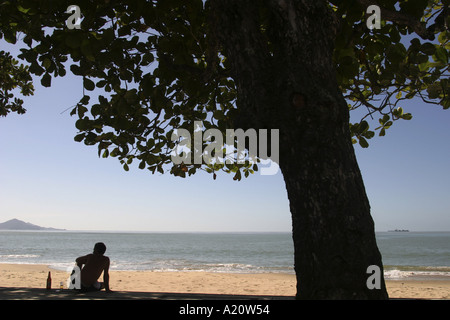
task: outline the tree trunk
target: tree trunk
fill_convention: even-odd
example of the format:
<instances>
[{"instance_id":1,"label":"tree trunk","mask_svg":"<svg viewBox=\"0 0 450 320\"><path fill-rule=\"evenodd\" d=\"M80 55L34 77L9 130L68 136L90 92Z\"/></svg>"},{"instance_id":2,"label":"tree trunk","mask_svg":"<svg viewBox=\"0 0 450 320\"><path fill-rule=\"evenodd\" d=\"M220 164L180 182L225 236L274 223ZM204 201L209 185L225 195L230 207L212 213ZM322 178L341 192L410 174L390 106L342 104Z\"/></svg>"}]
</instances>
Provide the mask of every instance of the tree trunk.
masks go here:
<instances>
[{"instance_id":1,"label":"tree trunk","mask_svg":"<svg viewBox=\"0 0 450 320\"><path fill-rule=\"evenodd\" d=\"M280 128L280 165L285 181L292 214L295 268L297 279L297 297L303 299L387 299L381 256L377 248L369 204L352 145L349 129L349 110L337 84L332 57L337 24L325 1L257 0L213 0L211 6L211 16L216 26L214 31L232 66L232 76L236 84L238 92L236 127L262 129ZM369 289L366 283L370 275L366 272L370 265L377 265L381 270L380 289Z\"/></svg>"}]
</instances>

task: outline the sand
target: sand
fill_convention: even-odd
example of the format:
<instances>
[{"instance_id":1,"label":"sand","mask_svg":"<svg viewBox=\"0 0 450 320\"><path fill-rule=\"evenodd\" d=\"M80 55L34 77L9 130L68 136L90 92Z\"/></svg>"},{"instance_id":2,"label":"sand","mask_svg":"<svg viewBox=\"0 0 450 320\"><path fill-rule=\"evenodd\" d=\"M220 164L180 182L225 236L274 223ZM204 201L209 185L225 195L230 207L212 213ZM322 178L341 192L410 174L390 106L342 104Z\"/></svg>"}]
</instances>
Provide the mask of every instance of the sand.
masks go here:
<instances>
[{"instance_id":1,"label":"sand","mask_svg":"<svg viewBox=\"0 0 450 320\"><path fill-rule=\"evenodd\" d=\"M212 294L218 294L280 296L293 297L295 293L295 276L288 274L239 274L192 272L163 272L141 271L118 271L110 270L110 286L112 291L166 292L191 294L195 293ZM45 288L48 272L51 272L53 289L58 289L61 281L66 289L66 281L69 276L69 272L52 269L45 265L9 264L0 264L0 287ZM450 280L387 280L388 293L391 298L420 299L450 299Z\"/></svg>"}]
</instances>

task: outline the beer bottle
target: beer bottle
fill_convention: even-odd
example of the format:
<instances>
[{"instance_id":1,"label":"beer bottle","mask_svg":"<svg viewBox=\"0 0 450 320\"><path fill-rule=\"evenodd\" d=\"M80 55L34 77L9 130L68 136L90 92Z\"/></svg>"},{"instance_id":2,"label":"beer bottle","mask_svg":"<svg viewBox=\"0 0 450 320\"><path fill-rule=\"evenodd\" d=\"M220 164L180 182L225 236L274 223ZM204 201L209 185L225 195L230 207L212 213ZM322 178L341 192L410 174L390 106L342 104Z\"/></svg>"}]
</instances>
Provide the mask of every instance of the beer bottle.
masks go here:
<instances>
[{"instance_id":1,"label":"beer bottle","mask_svg":"<svg viewBox=\"0 0 450 320\"><path fill-rule=\"evenodd\" d=\"M49 271L48 275L46 287L47 290L50 290L51 288L51 280L52 282L51 278L51 274Z\"/></svg>"}]
</instances>

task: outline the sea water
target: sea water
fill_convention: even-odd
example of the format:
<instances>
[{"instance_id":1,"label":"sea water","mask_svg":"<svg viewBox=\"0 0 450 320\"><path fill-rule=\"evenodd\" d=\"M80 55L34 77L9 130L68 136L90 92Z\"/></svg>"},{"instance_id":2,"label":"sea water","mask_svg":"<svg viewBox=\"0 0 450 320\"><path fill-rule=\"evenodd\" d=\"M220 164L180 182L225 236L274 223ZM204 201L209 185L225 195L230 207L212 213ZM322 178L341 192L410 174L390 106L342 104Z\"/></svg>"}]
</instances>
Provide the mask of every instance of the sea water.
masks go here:
<instances>
[{"instance_id":1,"label":"sea water","mask_svg":"<svg viewBox=\"0 0 450 320\"><path fill-rule=\"evenodd\" d=\"M104 242L107 247L106 255L111 258L111 270L134 270L167 271L195 271L238 273L294 273L293 243L291 233L164 233L118 232L30 231L0 231L0 263L45 264L57 269L64 270L73 267L75 259L79 256L91 253L95 242ZM376 235L379 248L382 254L386 279L420 278L424 279L436 277L450 279L450 232L378 232Z\"/></svg>"},{"instance_id":2,"label":"sea water","mask_svg":"<svg viewBox=\"0 0 450 320\"><path fill-rule=\"evenodd\" d=\"M58 269L66 269L74 265L75 257L91 253L96 242L104 242L107 247L106 255L110 257L112 270L190 271L225 272L251 273L258 272L293 272L293 248L291 236L287 233L142 233L120 232L84 232L0 231L0 263L21 263L46 264Z\"/></svg>"},{"instance_id":3,"label":"sea water","mask_svg":"<svg viewBox=\"0 0 450 320\"><path fill-rule=\"evenodd\" d=\"M377 243L382 256L386 279L397 279L412 278L425 280L442 278L450 280L450 232L379 232L377 235Z\"/></svg>"}]
</instances>

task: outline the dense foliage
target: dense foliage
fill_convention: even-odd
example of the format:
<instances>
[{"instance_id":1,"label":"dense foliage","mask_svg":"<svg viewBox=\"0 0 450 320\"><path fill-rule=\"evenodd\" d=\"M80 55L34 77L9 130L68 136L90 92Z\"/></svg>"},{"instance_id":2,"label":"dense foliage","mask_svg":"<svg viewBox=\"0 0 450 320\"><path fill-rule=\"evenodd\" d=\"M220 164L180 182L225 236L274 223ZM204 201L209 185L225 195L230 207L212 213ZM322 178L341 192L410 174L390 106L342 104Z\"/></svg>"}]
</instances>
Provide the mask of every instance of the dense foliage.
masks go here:
<instances>
[{"instance_id":1,"label":"dense foliage","mask_svg":"<svg viewBox=\"0 0 450 320\"><path fill-rule=\"evenodd\" d=\"M241 170L246 176L258 168L250 163L237 165L213 164L174 165L169 158L176 141L170 139L175 129L184 128L193 131L194 121L202 121L204 129L217 128L223 131L227 128L232 128L237 96L234 82L229 73L229 62L218 42L211 26L214 22L210 12L210 1L192 0L137 1L133 0L75 1L82 11L81 29L68 29L66 21L72 13L66 11L73 1L47 0L15 0L0 3L0 38L23 47L19 58L25 60L27 66L20 65L5 52L0 53L1 70L0 115L5 115L9 112L25 113L21 99L16 98L11 102L13 88L20 88L22 95L32 95L31 75L39 76L43 87L50 87L55 78L65 76L68 70L83 79L79 102L70 114L77 116L76 126L79 131L74 140L97 146L101 157L118 157L126 171L133 161L138 161L139 168L162 172L164 164L171 164L170 172L183 177L201 168L211 172L218 170L233 172L235 179L241 179ZM340 29L335 45L334 57L338 81L351 110L365 109L360 122L350 124L354 142L366 148L377 130L381 136L398 119L412 119L404 100L418 97L429 103L439 104L445 109L450 108L448 70L450 42L448 0L377 1L381 8L381 28L371 30L365 24L370 14L365 11L371 1L337 0L328 3L340 21ZM270 13L265 10L262 1L260 10L261 34L266 37L270 47ZM374 117L379 118L379 126L374 129L369 125Z\"/></svg>"}]
</instances>

